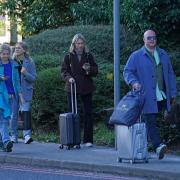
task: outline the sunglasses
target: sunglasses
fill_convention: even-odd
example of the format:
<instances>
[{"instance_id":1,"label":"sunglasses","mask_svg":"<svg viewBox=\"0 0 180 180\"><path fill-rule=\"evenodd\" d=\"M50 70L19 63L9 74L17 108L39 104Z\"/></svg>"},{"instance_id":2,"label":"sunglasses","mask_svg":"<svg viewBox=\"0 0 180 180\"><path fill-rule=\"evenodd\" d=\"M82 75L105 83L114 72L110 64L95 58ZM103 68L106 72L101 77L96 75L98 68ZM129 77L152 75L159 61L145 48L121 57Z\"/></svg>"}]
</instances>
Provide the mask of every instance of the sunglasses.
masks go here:
<instances>
[{"instance_id":1,"label":"sunglasses","mask_svg":"<svg viewBox=\"0 0 180 180\"><path fill-rule=\"evenodd\" d=\"M155 36L149 36L148 35L147 40L157 40L157 37Z\"/></svg>"}]
</instances>

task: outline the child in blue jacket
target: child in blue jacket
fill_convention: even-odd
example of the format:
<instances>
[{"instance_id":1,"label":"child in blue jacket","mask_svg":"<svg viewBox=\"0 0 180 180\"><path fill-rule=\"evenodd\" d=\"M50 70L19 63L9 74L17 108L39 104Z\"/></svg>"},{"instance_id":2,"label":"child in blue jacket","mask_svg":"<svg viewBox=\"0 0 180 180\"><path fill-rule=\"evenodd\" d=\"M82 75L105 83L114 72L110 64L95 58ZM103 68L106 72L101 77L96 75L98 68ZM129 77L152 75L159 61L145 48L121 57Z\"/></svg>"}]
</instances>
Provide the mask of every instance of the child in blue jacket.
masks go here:
<instances>
[{"instance_id":1,"label":"child in blue jacket","mask_svg":"<svg viewBox=\"0 0 180 180\"><path fill-rule=\"evenodd\" d=\"M1 144L2 149L6 152L11 152L12 150L13 144L10 140L9 132L8 128L10 117L11 119L12 114L16 112L15 110L18 106L19 97L21 97L21 92L19 75L18 70L18 64L14 61L10 59L11 49L9 45L7 44L2 44L0 47L0 138Z\"/></svg>"}]
</instances>

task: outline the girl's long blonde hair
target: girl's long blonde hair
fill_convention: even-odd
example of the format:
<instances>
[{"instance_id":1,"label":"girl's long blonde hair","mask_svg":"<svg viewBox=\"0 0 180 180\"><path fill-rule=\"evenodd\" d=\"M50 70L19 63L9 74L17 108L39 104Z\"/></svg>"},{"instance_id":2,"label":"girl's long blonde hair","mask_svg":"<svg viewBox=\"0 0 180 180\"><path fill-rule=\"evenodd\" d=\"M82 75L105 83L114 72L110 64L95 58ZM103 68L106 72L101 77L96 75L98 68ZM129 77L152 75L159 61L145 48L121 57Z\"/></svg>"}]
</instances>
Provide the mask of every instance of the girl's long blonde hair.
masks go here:
<instances>
[{"instance_id":1,"label":"girl's long blonde hair","mask_svg":"<svg viewBox=\"0 0 180 180\"><path fill-rule=\"evenodd\" d=\"M20 45L24 50L25 52L24 53L24 57L30 60L31 61L33 61L29 53L29 52L28 48L29 50L27 43L23 42L25 41L19 41L21 42L17 42L16 45ZM17 57L14 51L13 55L13 59L17 59Z\"/></svg>"},{"instance_id":2,"label":"girl's long blonde hair","mask_svg":"<svg viewBox=\"0 0 180 180\"><path fill-rule=\"evenodd\" d=\"M75 35L72 40L69 50L69 52L73 52L75 49L75 43L78 42L76 41L80 39L84 42L85 46L84 50L85 52L89 52L89 49L87 48L86 41L84 37L81 33L79 33Z\"/></svg>"}]
</instances>

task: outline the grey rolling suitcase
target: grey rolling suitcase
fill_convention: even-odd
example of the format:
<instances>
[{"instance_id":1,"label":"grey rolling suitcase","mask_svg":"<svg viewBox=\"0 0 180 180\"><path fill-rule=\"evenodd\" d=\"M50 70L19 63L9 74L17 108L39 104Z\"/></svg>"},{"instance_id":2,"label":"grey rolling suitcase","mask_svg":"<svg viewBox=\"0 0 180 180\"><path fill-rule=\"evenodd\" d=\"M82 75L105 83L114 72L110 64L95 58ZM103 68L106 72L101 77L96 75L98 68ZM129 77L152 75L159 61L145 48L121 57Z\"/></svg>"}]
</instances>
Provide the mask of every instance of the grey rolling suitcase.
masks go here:
<instances>
[{"instance_id":1,"label":"grey rolling suitcase","mask_svg":"<svg viewBox=\"0 0 180 180\"><path fill-rule=\"evenodd\" d=\"M131 162L129 163L142 162L148 162L147 140L146 126L145 123L141 122L139 122L129 127L124 125L117 125L117 142L118 158L118 162L122 162L123 160L127 160Z\"/></svg>"},{"instance_id":2,"label":"grey rolling suitcase","mask_svg":"<svg viewBox=\"0 0 180 180\"><path fill-rule=\"evenodd\" d=\"M74 83L72 84L71 85L71 92L72 112L64 113L59 115L59 119L60 137L60 143L61 143L59 147L62 150L65 145L68 150L71 149L69 148L76 146L79 150L80 146L80 141L81 143L80 136L80 127L79 116L77 113L77 105L76 88L76 84ZM74 91L75 98L73 98L73 93ZM74 111L75 109L75 113Z\"/></svg>"}]
</instances>

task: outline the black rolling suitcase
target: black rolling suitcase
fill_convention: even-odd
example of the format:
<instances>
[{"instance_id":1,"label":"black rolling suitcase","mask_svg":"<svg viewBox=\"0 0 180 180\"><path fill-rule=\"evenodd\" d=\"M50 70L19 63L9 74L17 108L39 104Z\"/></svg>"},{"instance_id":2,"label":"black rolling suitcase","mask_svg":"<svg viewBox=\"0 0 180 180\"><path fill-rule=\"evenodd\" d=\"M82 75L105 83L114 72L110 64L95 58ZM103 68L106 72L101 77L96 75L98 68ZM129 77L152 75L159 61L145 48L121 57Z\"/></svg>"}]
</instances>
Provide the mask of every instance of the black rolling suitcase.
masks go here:
<instances>
[{"instance_id":1,"label":"black rolling suitcase","mask_svg":"<svg viewBox=\"0 0 180 180\"><path fill-rule=\"evenodd\" d=\"M59 148L62 149L65 145L67 149L70 150L70 148L76 146L79 150L80 146L81 139L80 136L80 127L79 116L77 113L77 105L76 88L76 83L71 83L71 96L72 108L72 112L64 113L59 115L59 119L60 137L60 144ZM75 96L73 99L73 95Z\"/></svg>"}]
</instances>

